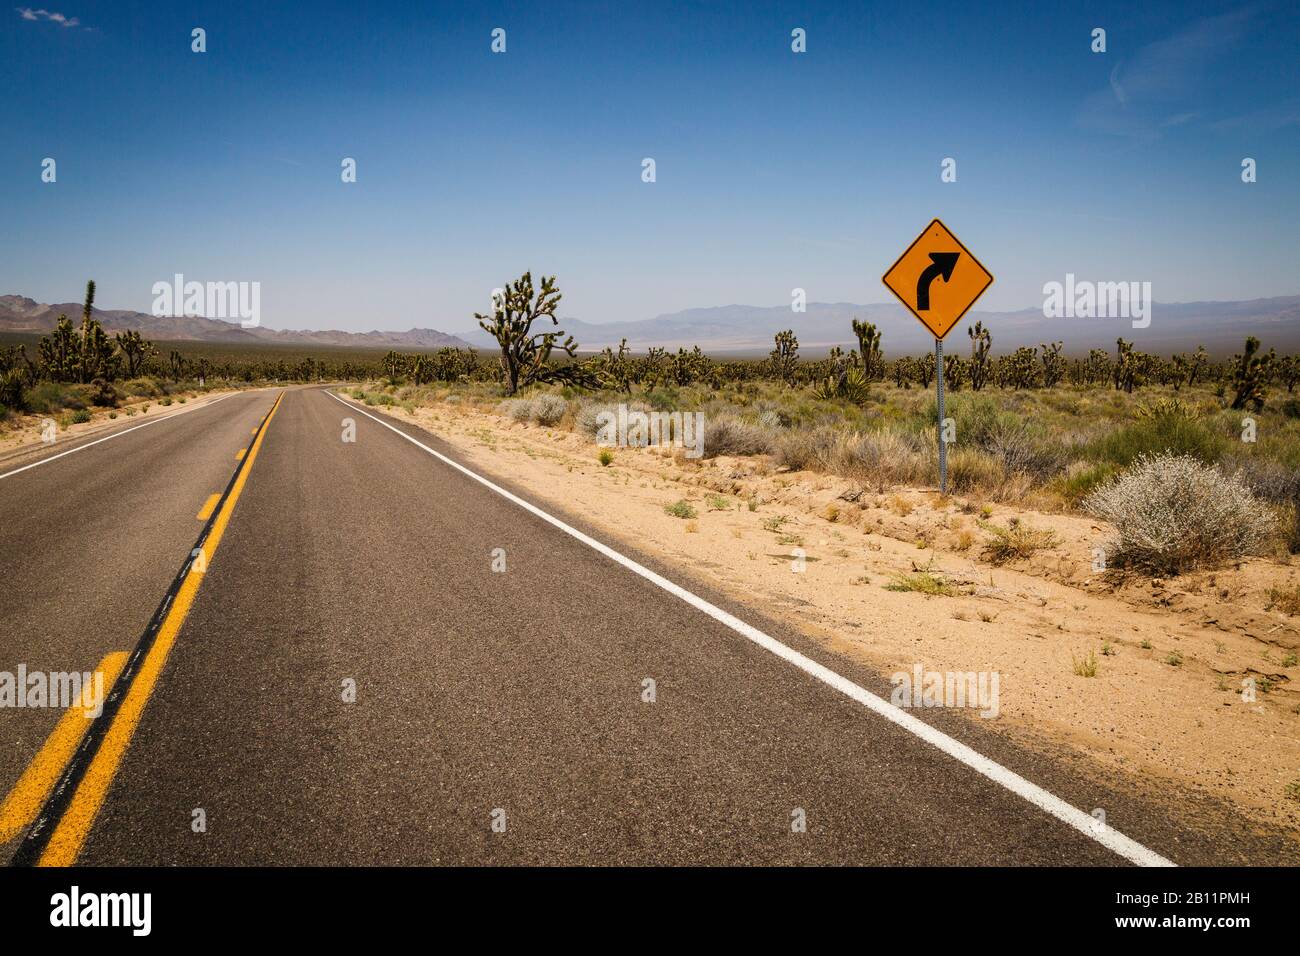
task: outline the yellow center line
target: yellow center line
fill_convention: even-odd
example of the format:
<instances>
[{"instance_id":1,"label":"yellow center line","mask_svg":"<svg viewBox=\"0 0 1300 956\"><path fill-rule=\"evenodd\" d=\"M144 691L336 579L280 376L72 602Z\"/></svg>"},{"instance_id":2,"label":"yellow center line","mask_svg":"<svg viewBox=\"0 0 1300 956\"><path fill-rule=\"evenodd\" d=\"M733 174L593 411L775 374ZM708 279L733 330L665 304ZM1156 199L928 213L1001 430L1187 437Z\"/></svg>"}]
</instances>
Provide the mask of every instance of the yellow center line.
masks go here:
<instances>
[{"instance_id":1,"label":"yellow center line","mask_svg":"<svg viewBox=\"0 0 1300 956\"><path fill-rule=\"evenodd\" d=\"M220 493L216 493L209 496L196 516L198 520L205 521L211 516L216 506L220 499Z\"/></svg>"},{"instance_id":2,"label":"yellow center line","mask_svg":"<svg viewBox=\"0 0 1300 956\"><path fill-rule=\"evenodd\" d=\"M198 592L204 573L197 569L209 567L268 430L264 427L251 447L245 464L240 470L199 554L193 562L157 634L100 745L65 812L57 824L38 862L38 866L71 866L81 850L112 783L177 636ZM282 392L263 422L268 426L283 397Z\"/></svg>"},{"instance_id":3,"label":"yellow center line","mask_svg":"<svg viewBox=\"0 0 1300 956\"><path fill-rule=\"evenodd\" d=\"M0 806L0 844L5 843L33 822L90 725L90 719L98 715L103 700L128 659L128 651L110 652L101 660L90 685L82 688L80 699L66 710L38 752Z\"/></svg>"}]
</instances>

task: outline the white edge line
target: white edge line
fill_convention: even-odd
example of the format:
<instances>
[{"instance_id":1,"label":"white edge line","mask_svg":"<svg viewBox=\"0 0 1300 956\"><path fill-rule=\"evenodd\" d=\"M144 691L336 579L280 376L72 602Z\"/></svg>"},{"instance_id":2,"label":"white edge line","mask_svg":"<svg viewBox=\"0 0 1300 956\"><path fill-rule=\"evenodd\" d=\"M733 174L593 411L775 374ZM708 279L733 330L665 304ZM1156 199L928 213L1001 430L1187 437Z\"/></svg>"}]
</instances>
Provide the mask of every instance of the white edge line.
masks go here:
<instances>
[{"instance_id":1,"label":"white edge line","mask_svg":"<svg viewBox=\"0 0 1300 956\"><path fill-rule=\"evenodd\" d=\"M177 417L184 412L179 412L161 416L76 447L29 464L0 475L0 480L53 461L109 440L114 439L151 425ZM201 410L218 403L236 393L232 392L219 396L214 400L187 411Z\"/></svg>"},{"instance_id":2,"label":"white edge line","mask_svg":"<svg viewBox=\"0 0 1300 956\"><path fill-rule=\"evenodd\" d=\"M448 465L699 610L777 656L909 732L1136 865L1172 867L1176 864L1106 825L1035 784L853 682L571 526L426 445L396 427L329 391L331 398L379 423Z\"/></svg>"}]
</instances>

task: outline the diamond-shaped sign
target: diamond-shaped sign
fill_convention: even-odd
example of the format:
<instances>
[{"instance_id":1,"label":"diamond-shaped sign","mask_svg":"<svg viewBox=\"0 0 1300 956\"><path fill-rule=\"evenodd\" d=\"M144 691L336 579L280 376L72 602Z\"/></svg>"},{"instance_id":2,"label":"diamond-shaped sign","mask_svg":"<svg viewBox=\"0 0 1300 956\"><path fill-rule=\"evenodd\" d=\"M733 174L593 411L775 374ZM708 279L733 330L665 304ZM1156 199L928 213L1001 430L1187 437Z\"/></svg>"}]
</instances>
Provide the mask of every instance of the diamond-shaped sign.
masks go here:
<instances>
[{"instance_id":1,"label":"diamond-shaped sign","mask_svg":"<svg viewBox=\"0 0 1300 956\"><path fill-rule=\"evenodd\" d=\"M881 280L937 339L942 339L958 322L993 281L993 277L940 220L934 219L885 274Z\"/></svg>"}]
</instances>

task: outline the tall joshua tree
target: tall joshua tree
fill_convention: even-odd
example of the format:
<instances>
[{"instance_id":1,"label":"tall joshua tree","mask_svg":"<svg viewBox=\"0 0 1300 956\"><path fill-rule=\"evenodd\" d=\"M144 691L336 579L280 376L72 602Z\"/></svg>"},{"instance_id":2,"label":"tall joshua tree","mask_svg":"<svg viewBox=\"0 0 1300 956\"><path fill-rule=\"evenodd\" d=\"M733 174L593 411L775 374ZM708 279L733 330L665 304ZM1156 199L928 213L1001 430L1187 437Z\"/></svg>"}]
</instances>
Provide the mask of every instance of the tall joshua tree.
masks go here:
<instances>
[{"instance_id":1,"label":"tall joshua tree","mask_svg":"<svg viewBox=\"0 0 1300 956\"><path fill-rule=\"evenodd\" d=\"M793 384L794 372L798 359L798 342L793 330L785 330L775 334L775 348L770 354L770 360L777 375L787 386Z\"/></svg>"},{"instance_id":2,"label":"tall joshua tree","mask_svg":"<svg viewBox=\"0 0 1300 956\"><path fill-rule=\"evenodd\" d=\"M1243 409L1249 404L1257 411L1262 410L1265 403L1265 389L1272 372L1275 354L1272 350L1262 356L1258 355L1261 344L1257 338L1251 336L1246 339L1244 352L1234 357L1236 363L1233 372L1232 384L1235 390L1235 395L1231 407L1238 410Z\"/></svg>"},{"instance_id":3,"label":"tall joshua tree","mask_svg":"<svg viewBox=\"0 0 1300 956\"><path fill-rule=\"evenodd\" d=\"M525 272L521 278L507 285L494 303L494 311L491 316L475 313L480 326L498 342L501 351L500 362L509 394L515 394L520 388L549 377L549 358L557 346L571 358L576 355L577 344L570 335L559 343L563 330L532 332L533 323L540 319L549 318L554 326L559 324L555 312L562 295L555 283L555 276L543 277L540 290L534 290L531 272Z\"/></svg>"},{"instance_id":4,"label":"tall joshua tree","mask_svg":"<svg viewBox=\"0 0 1300 956\"><path fill-rule=\"evenodd\" d=\"M862 363L864 376L868 382L872 380L882 371L882 355L880 347L881 339L881 334L874 324L852 318L852 329L859 342L859 355Z\"/></svg>"},{"instance_id":5,"label":"tall joshua tree","mask_svg":"<svg viewBox=\"0 0 1300 956\"><path fill-rule=\"evenodd\" d=\"M969 365L969 371L972 390L979 391L988 381L991 370L991 364L989 355L991 347L991 332L983 326L981 321L977 321L973 327L968 327L968 334L972 344L972 354Z\"/></svg>"}]
</instances>

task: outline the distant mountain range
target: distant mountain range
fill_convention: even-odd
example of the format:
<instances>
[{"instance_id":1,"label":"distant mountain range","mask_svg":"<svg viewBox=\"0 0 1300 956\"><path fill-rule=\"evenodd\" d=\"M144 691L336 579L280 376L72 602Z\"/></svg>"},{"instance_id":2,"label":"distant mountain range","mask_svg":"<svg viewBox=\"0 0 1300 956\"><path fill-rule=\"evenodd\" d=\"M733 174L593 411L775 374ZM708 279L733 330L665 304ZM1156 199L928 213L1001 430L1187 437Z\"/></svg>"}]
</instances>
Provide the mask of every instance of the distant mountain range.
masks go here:
<instances>
[{"instance_id":1,"label":"distant mountain range","mask_svg":"<svg viewBox=\"0 0 1300 956\"><path fill-rule=\"evenodd\" d=\"M1163 353L1192 349L1201 343L1216 355L1240 350L1248 334L1281 352L1300 352L1300 299L1299 295L1242 301L1204 302L1170 304L1154 303L1148 328L1133 328L1130 319L1045 318L1041 308L1004 312L971 311L946 339L965 351L970 347L965 328L980 320L991 332L994 352L1004 352L1020 346L1060 340L1070 354L1086 353L1090 348L1114 349L1118 336L1133 342L1139 350ZM933 337L899 304L808 303L806 312L794 313L789 306L763 307L737 305L691 309L640 321L593 324L574 319L563 319L560 326L579 342L584 351L617 345L624 336L636 352L653 345L673 349L698 345L709 353L765 353L771 349L775 332L793 328L804 353L856 345L850 326L853 317L872 322L882 331L882 349L887 355L914 354L933 348ZM480 345L491 341L473 332L465 336Z\"/></svg>"},{"instance_id":2,"label":"distant mountain range","mask_svg":"<svg viewBox=\"0 0 1300 956\"><path fill-rule=\"evenodd\" d=\"M636 352L654 346L672 349L696 345L713 354L752 354L769 352L775 332L793 328L805 354L854 345L850 322L854 317L875 323L882 332L882 349L887 355L918 354L934 345L926 330L898 304L809 303L805 312L793 313L789 306L766 307L737 305L692 309L636 321L593 323L564 317L559 327L576 339L584 353L615 345L624 337ZM1141 350L1162 353L1187 350L1201 344L1218 356L1238 351L1250 334L1281 352L1300 352L1300 299L1300 295L1240 301L1153 304L1150 327L1136 330L1128 319L1045 318L1040 307L1010 312L972 311L947 339L964 352L968 346L964 327L981 320L992 333L994 353L1059 339L1069 354L1086 353L1091 347L1112 350L1121 335ZM416 350L456 347L496 348L496 343L480 329L457 336L432 329L357 332L245 329L233 322L195 317L160 317L133 311L95 309L96 317L111 331L133 329L150 339ZM77 323L82 307L75 303L47 305L16 295L0 296L0 332L45 332L53 328L61 312Z\"/></svg>"},{"instance_id":3,"label":"distant mountain range","mask_svg":"<svg viewBox=\"0 0 1300 956\"><path fill-rule=\"evenodd\" d=\"M367 332L274 330L262 327L244 328L235 322L191 316L173 317L123 310L95 310L94 314L109 332L135 330L148 339L254 344L303 345L410 350L436 349L443 347L468 348L470 344L459 337L431 329L414 329L404 332L373 331ZM83 306L79 303L43 304L22 296L0 295L0 332L47 332L55 327L60 314L65 314L77 325L80 321Z\"/></svg>"}]
</instances>

